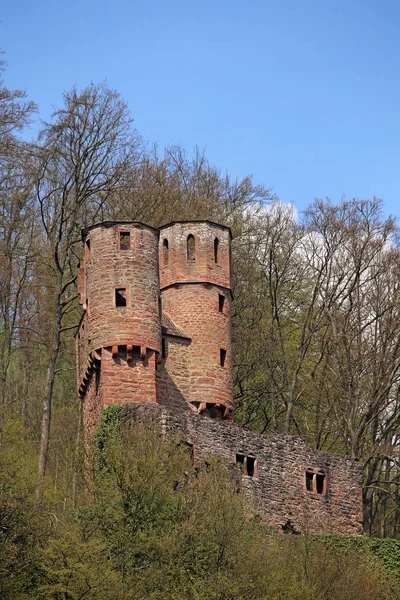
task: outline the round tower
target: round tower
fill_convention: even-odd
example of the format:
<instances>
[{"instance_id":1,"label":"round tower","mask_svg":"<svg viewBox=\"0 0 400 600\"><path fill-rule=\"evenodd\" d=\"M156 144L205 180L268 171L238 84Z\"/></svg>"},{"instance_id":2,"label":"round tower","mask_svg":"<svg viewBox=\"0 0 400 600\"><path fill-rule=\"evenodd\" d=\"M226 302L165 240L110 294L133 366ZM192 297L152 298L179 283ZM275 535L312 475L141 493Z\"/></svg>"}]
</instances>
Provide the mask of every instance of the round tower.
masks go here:
<instances>
[{"instance_id":1,"label":"round tower","mask_svg":"<svg viewBox=\"0 0 400 600\"><path fill-rule=\"evenodd\" d=\"M231 419L233 414L231 331L231 233L229 228L207 221L174 222L161 228L159 245L160 283L163 313L191 339L187 349L189 359L188 363L189 385L186 400L196 407L199 412L210 416ZM177 371L176 366L171 364L169 370L173 373Z\"/></svg>"},{"instance_id":2,"label":"round tower","mask_svg":"<svg viewBox=\"0 0 400 600\"><path fill-rule=\"evenodd\" d=\"M121 404L129 402L156 402L156 364L161 351L161 334L158 256L158 230L137 222L104 222L83 230L82 235L85 250L78 276L78 286L80 301L85 309L77 335L78 391L84 401L86 423L97 420L100 409L111 404Z\"/></svg>"},{"instance_id":3,"label":"round tower","mask_svg":"<svg viewBox=\"0 0 400 600\"><path fill-rule=\"evenodd\" d=\"M160 353L161 338L159 311L158 240L158 231L140 223L117 223L113 222L96 225L83 231L83 239L85 246L86 293L85 306L87 312L88 344L89 351L108 346L128 344L145 347Z\"/></svg>"}]
</instances>

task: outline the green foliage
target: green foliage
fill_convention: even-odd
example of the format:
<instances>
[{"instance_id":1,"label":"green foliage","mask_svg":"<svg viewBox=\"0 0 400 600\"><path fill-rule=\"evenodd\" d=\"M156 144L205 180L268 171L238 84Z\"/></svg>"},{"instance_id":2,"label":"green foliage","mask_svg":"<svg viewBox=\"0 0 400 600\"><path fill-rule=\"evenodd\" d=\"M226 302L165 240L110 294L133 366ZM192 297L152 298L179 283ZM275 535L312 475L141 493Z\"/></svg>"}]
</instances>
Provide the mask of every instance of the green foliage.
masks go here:
<instances>
[{"instance_id":1,"label":"green foliage","mask_svg":"<svg viewBox=\"0 0 400 600\"><path fill-rule=\"evenodd\" d=\"M104 467L95 473L93 496L90 503L81 502L75 511L60 503L57 479L53 478L40 505L36 500L36 448L25 429L18 423L8 423L4 430L0 458L0 597L5 600L166 600L285 600L307 600L316 598L334 600L390 600L400 597L398 574L400 543L389 540L372 540L339 536L290 536L274 535L257 521L248 519L244 508L242 495L237 493L225 468L213 457L199 469L195 468L186 446L177 437L161 436L158 425L138 423L133 427L121 422L120 407L114 407L105 414L99 436ZM69 460L62 461L60 453L60 468L66 468Z\"/></svg>"},{"instance_id":2,"label":"green foliage","mask_svg":"<svg viewBox=\"0 0 400 600\"><path fill-rule=\"evenodd\" d=\"M123 406L116 404L115 405L111 405L101 411L101 418L94 437L94 445L98 468L101 469L105 467L105 456L104 454L106 445L110 440L115 438L119 428L120 417Z\"/></svg>"},{"instance_id":3,"label":"green foliage","mask_svg":"<svg viewBox=\"0 0 400 600\"><path fill-rule=\"evenodd\" d=\"M114 589L118 581L118 575L112 567L108 550L104 541L101 536L94 533L88 538L84 539L80 526L75 523L58 523L52 537L42 552L40 564L44 574L43 581L38 590L38 598L49 599L69 598L67 600L79 600L83 598L90 600L107 600L113 598Z\"/></svg>"},{"instance_id":4,"label":"green foliage","mask_svg":"<svg viewBox=\"0 0 400 600\"><path fill-rule=\"evenodd\" d=\"M8 421L3 428L0 455L0 597L4 600L20 600L30 597L29 590L36 585L38 577L37 566L39 545L46 539L46 523L41 517L40 510L35 501L36 475L36 454L33 444L29 439L28 432L18 421Z\"/></svg>"},{"instance_id":5,"label":"green foliage","mask_svg":"<svg viewBox=\"0 0 400 600\"><path fill-rule=\"evenodd\" d=\"M373 555L381 561L383 567L388 574L396 578L400 583L400 540L388 538L381 539L377 538L361 537L356 537L338 536L320 536L329 549L335 550L342 550L350 552L355 552L365 556Z\"/></svg>"}]
</instances>

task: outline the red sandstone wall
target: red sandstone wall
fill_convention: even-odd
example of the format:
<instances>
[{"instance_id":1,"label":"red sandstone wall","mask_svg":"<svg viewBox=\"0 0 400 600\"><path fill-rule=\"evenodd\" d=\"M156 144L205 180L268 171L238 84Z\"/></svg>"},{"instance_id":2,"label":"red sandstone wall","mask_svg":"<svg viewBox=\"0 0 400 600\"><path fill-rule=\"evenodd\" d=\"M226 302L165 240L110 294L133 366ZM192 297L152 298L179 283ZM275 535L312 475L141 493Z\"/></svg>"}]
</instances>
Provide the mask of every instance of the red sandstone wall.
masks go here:
<instances>
[{"instance_id":1,"label":"red sandstone wall","mask_svg":"<svg viewBox=\"0 0 400 600\"><path fill-rule=\"evenodd\" d=\"M190 413L156 406L127 405L122 416L123 420L135 420L137 413L147 412L162 422L166 431L182 432L185 440L193 445L195 463L200 466L212 455L217 455L232 473L236 483L240 485L250 515L256 515L266 524L282 532L289 520L295 531L304 533L362 535L362 465L352 460L312 449L300 439L293 436L276 434L264 435L244 429L232 423L217 420ZM321 470L327 475L327 494L318 494L305 490L305 471L309 468ZM257 462L257 474L252 477L241 473L236 462L237 453L254 456Z\"/></svg>"},{"instance_id":2,"label":"red sandstone wall","mask_svg":"<svg viewBox=\"0 0 400 600\"><path fill-rule=\"evenodd\" d=\"M161 352L161 328L159 314L158 231L138 223L116 224L102 224L85 231L85 241L90 240L90 254L85 252L86 289L87 307L88 351L107 346L127 344L149 348ZM115 307L115 288L127 288L127 307ZM118 246L118 236L120 231L130 232L131 242L130 250L120 250Z\"/></svg>"},{"instance_id":3,"label":"red sandstone wall","mask_svg":"<svg viewBox=\"0 0 400 600\"><path fill-rule=\"evenodd\" d=\"M120 351L117 356L113 357L111 347L102 349L101 366L101 387L102 407L106 407L111 404L124 404L130 402L156 402L156 365L155 360L156 356L154 351L148 350L145 358L143 361L138 354L134 354L132 360L127 361L125 351Z\"/></svg>"},{"instance_id":4,"label":"red sandstone wall","mask_svg":"<svg viewBox=\"0 0 400 600\"><path fill-rule=\"evenodd\" d=\"M233 409L231 331L231 251L230 247L231 237L229 229L209 222L180 222L163 227L160 232L160 279L163 310L170 316L177 326L183 329L192 340L188 348L188 372L190 384L185 394L187 401L198 405L206 403L220 405ZM172 356L166 363L165 368L174 382L177 370ZM187 248L188 235L193 235L195 242L194 258L188 257ZM227 351L224 366L220 365L220 349ZM219 312L219 293L225 297L223 312ZM214 243L218 237L218 254L215 258ZM168 240L168 261L166 257L164 241Z\"/></svg>"},{"instance_id":5,"label":"red sandstone wall","mask_svg":"<svg viewBox=\"0 0 400 600\"><path fill-rule=\"evenodd\" d=\"M231 252L230 247L231 235L228 228L210 222L179 222L160 228L160 287L164 288L177 282L210 282L231 289ZM187 239L190 234L195 237L195 261L187 261ZM214 241L217 237L219 241L218 264L214 259ZM164 240L168 240L168 264L165 263L163 244Z\"/></svg>"},{"instance_id":6,"label":"red sandstone wall","mask_svg":"<svg viewBox=\"0 0 400 600\"><path fill-rule=\"evenodd\" d=\"M157 389L157 403L181 410L190 410L187 400L190 395L190 381L189 358L189 352L190 340L170 336L166 336L165 343L166 356L162 358L160 364L157 365L156 381Z\"/></svg>"},{"instance_id":7,"label":"red sandstone wall","mask_svg":"<svg viewBox=\"0 0 400 600\"><path fill-rule=\"evenodd\" d=\"M83 407L83 413L84 435L86 447L89 445L96 430L100 417L100 412L102 408L101 393L97 395L96 394L95 372L92 372L88 384L85 395Z\"/></svg>"},{"instance_id":8,"label":"red sandstone wall","mask_svg":"<svg viewBox=\"0 0 400 600\"><path fill-rule=\"evenodd\" d=\"M226 290L205 284L190 284L177 287L171 287L162 291L163 310L170 316L177 325L185 330L191 339L191 344L187 347L188 355L188 374L190 382L190 386L186 393L187 401L198 403L218 403L233 409L232 368L231 329L231 294ZM174 381L177 368L171 359L165 367ZM222 292L225 297L224 312L219 312L219 296ZM227 350L224 367L220 366L220 348Z\"/></svg>"}]
</instances>

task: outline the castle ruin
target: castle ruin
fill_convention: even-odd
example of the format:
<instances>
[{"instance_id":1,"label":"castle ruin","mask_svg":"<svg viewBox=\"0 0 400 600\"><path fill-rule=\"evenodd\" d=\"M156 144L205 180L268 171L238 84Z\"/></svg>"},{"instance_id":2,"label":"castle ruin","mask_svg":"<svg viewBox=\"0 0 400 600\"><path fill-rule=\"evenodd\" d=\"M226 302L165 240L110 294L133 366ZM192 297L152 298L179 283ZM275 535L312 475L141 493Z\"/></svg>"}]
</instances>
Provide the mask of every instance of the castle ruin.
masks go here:
<instances>
[{"instance_id":1,"label":"castle ruin","mask_svg":"<svg viewBox=\"0 0 400 600\"><path fill-rule=\"evenodd\" d=\"M313 449L297 437L275 433L264 435L244 429L233 422L232 356L231 345L231 234L228 228L209 221L183 221L169 224L157 229L138 222L103 222L83 230L84 257L78 270L78 290L83 313L76 338L78 393L83 402L85 439L90 440L100 419L101 409L113 404L124 405L125 417L134 419L137 412L148 413L161 422L165 430L181 432L193 450L194 461L199 464L215 453L231 472L243 494L249 514L256 515L265 523L284 532L335 533L358 535L362 533L361 465L352 460Z\"/></svg>"}]
</instances>

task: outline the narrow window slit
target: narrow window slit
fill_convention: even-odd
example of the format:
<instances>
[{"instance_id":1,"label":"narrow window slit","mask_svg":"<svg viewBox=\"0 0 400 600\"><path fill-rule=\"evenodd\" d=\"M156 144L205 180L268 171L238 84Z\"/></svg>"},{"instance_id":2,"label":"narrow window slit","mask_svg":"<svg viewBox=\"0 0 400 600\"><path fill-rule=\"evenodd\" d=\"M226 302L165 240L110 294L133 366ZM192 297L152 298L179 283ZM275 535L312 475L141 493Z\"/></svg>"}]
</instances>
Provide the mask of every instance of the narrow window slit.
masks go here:
<instances>
[{"instance_id":1,"label":"narrow window slit","mask_svg":"<svg viewBox=\"0 0 400 600\"><path fill-rule=\"evenodd\" d=\"M164 239L163 244L163 264L164 266L168 266L169 260L169 244L167 239Z\"/></svg>"},{"instance_id":2,"label":"narrow window slit","mask_svg":"<svg viewBox=\"0 0 400 600\"><path fill-rule=\"evenodd\" d=\"M247 475L251 477L253 477L255 473L255 464L256 460L255 457L247 456L246 464L247 468Z\"/></svg>"},{"instance_id":3,"label":"narrow window slit","mask_svg":"<svg viewBox=\"0 0 400 600\"><path fill-rule=\"evenodd\" d=\"M306 471L306 490L312 492L313 490L313 485L314 473L311 471Z\"/></svg>"},{"instance_id":4,"label":"narrow window slit","mask_svg":"<svg viewBox=\"0 0 400 600\"><path fill-rule=\"evenodd\" d=\"M216 237L214 240L214 262L217 264L219 261L219 239Z\"/></svg>"},{"instance_id":5,"label":"narrow window slit","mask_svg":"<svg viewBox=\"0 0 400 600\"><path fill-rule=\"evenodd\" d=\"M223 367L224 367L226 358L227 351L225 349L221 348L220 351L220 366Z\"/></svg>"},{"instance_id":6,"label":"narrow window slit","mask_svg":"<svg viewBox=\"0 0 400 600\"><path fill-rule=\"evenodd\" d=\"M187 259L190 263L195 261L195 240L194 235L190 234L187 239Z\"/></svg>"},{"instance_id":7,"label":"narrow window slit","mask_svg":"<svg viewBox=\"0 0 400 600\"><path fill-rule=\"evenodd\" d=\"M225 301L225 296L223 294L219 294L219 312L223 312Z\"/></svg>"},{"instance_id":8,"label":"narrow window slit","mask_svg":"<svg viewBox=\"0 0 400 600\"><path fill-rule=\"evenodd\" d=\"M321 473L317 473L316 476L316 490L317 494L323 494L324 492L325 475Z\"/></svg>"}]
</instances>

